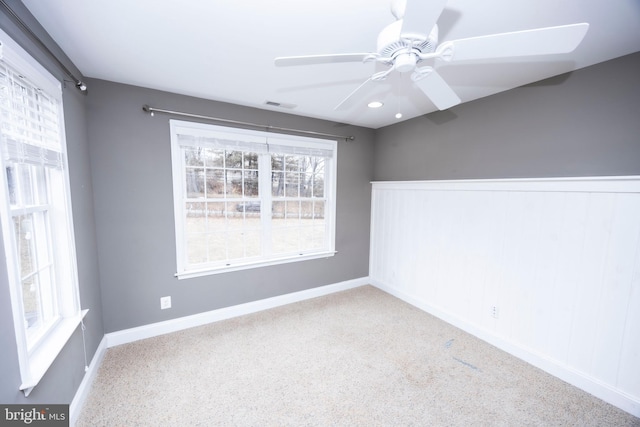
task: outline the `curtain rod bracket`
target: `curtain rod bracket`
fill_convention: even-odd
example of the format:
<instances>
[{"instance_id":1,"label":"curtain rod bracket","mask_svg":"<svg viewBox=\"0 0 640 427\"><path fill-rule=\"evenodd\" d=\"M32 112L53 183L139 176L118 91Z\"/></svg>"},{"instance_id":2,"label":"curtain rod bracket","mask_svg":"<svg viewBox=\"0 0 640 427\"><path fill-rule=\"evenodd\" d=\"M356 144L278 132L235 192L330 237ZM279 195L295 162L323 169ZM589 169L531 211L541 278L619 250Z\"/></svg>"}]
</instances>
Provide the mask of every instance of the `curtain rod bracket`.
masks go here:
<instances>
[{"instance_id":1,"label":"curtain rod bracket","mask_svg":"<svg viewBox=\"0 0 640 427\"><path fill-rule=\"evenodd\" d=\"M145 103L142 107L143 111L153 116L155 112L173 115L195 118L214 121L221 123L262 129L268 132L280 132L333 139L343 139L346 141L354 141L356 136L350 135L351 136L336 135L325 133L301 130L267 125L263 125L252 123L220 118L209 116L176 111L161 109L152 107Z\"/></svg>"}]
</instances>

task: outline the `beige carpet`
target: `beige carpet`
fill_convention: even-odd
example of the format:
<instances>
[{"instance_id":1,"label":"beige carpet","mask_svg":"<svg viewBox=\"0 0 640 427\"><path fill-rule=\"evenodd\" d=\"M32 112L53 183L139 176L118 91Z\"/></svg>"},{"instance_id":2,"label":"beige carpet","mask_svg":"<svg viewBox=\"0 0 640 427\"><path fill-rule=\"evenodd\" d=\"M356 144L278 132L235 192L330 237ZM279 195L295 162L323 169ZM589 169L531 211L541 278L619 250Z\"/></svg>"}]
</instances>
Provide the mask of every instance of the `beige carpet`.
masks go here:
<instances>
[{"instance_id":1,"label":"beige carpet","mask_svg":"<svg viewBox=\"0 0 640 427\"><path fill-rule=\"evenodd\" d=\"M79 426L499 426L640 426L640 420L501 351L373 287L367 286L266 311L108 349L78 422Z\"/></svg>"}]
</instances>

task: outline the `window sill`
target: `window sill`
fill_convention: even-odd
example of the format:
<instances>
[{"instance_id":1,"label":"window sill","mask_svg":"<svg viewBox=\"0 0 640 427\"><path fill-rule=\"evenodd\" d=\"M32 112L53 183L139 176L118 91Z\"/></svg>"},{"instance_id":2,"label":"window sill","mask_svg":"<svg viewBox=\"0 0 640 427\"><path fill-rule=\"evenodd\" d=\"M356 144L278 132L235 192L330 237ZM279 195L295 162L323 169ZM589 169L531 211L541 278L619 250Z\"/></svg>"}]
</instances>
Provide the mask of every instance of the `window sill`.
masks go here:
<instances>
[{"instance_id":1,"label":"window sill","mask_svg":"<svg viewBox=\"0 0 640 427\"><path fill-rule=\"evenodd\" d=\"M293 256L291 256L284 258L279 258L262 261L242 263L240 262L234 264L216 267L210 267L196 270L192 270L176 273L175 275L179 280L229 272L245 270L294 262L333 257L338 251L328 251L323 252Z\"/></svg>"},{"instance_id":2,"label":"window sill","mask_svg":"<svg viewBox=\"0 0 640 427\"><path fill-rule=\"evenodd\" d=\"M23 378L23 382L20 388L24 393L26 398L40 381L70 338L89 310L85 309L75 316L61 319L49 336L36 348L30 356L28 361L30 374L30 378Z\"/></svg>"}]
</instances>

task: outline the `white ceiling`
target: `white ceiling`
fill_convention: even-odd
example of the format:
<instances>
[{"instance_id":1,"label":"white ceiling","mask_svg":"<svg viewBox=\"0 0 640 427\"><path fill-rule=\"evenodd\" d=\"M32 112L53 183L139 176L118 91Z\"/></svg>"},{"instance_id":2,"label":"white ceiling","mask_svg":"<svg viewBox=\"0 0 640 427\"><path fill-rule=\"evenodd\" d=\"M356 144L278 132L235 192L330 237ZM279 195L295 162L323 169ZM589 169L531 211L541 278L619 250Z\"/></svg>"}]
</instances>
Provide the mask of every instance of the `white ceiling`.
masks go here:
<instances>
[{"instance_id":1,"label":"white ceiling","mask_svg":"<svg viewBox=\"0 0 640 427\"><path fill-rule=\"evenodd\" d=\"M346 111L333 111L336 105L381 66L370 63L340 63L278 68L274 66L274 57L317 54L375 52L378 33L395 19L390 12L390 0L122 0L97 1L76 0L23 0L23 2L85 76L209 99L374 128L396 123L395 112L402 111L404 120L437 110L413 84L407 74L395 74L384 82L379 82L370 97ZM516 59L444 64L437 70L465 103L469 101L638 51L640 47L640 0L561 0L449 0L439 20L440 42L489 34L584 22L591 25L583 42L573 53ZM380 109L366 108L366 102L375 97L386 104ZM264 105L267 100L296 106L290 109ZM158 108L173 109L173 105L153 105Z\"/></svg>"}]
</instances>

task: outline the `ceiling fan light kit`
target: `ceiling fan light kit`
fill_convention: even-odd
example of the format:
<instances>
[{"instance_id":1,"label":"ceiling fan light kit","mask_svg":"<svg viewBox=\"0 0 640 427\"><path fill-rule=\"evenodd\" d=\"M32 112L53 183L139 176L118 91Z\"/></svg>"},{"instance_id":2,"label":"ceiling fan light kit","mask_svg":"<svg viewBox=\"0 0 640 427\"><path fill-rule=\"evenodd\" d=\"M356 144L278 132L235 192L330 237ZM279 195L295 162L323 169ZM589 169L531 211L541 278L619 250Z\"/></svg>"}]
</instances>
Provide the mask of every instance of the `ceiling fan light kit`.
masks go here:
<instances>
[{"instance_id":1,"label":"ceiling fan light kit","mask_svg":"<svg viewBox=\"0 0 640 427\"><path fill-rule=\"evenodd\" d=\"M404 74L411 72L411 79L416 87L440 110L445 110L462 102L455 92L436 70L441 62L452 63L463 61L569 53L581 43L590 24L582 23L466 38L444 42L438 45L438 28L436 23L446 4L446 0L395 0L390 7L397 20L384 28L378 35L376 52L279 57L275 59L275 66L292 66L347 62L378 62L389 67L387 70L374 73L336 106L334 110L346 110L356 105L357 99L377 82L385 80L394 71Z\"/></svg>"}]
</instances>

